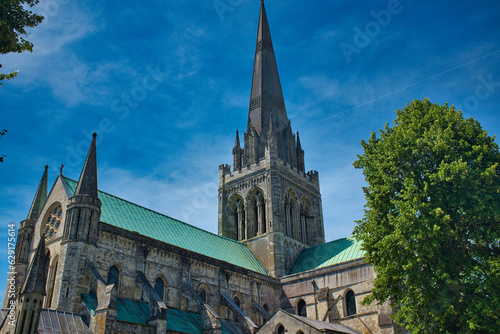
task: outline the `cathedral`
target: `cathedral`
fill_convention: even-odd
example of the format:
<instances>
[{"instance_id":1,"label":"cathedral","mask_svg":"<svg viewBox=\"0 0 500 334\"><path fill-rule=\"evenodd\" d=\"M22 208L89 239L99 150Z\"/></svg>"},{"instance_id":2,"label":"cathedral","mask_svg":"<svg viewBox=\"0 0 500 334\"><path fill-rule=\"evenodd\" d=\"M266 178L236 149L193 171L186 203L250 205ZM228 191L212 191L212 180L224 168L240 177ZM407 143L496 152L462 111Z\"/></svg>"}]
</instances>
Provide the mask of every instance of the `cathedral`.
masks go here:
<instances>
[{"instance_id":1,"label":"cathedral","mask_svg":"<svg viewBox=\"0 0 500 334\"><path fill-rule=\"evenodd\" d=\"M14 260L0 314L0 334L103 333L189 333L224 334L257 333L262 334L351 333L398 333L402 331L390 319L392 311L388 304L362 305L363 298L370 293L375 274L373 268L364 261L360 242L348 237L325 243L319 176L317 171L306 171L304 153L298 133L293 131L285 106L264 3L261 0L247 127L241 135L236 131L232 166L223 163L219 168L218 213L218 235L206 231L99 190L96 151L96 133L93 137L79 180L71 180L60 172L52 188L48 189L48 166L46 166L26 219L20 222Z\"/></svg>"}]
</instances>

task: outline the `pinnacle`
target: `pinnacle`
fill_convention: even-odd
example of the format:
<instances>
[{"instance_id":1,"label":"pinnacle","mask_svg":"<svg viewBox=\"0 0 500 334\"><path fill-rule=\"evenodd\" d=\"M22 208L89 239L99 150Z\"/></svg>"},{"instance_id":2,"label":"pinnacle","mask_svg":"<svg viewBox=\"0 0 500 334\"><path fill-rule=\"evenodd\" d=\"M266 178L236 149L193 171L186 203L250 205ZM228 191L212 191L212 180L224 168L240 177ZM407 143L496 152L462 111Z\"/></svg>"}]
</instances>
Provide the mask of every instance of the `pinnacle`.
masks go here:
<instances>
[{"instance_id":1,"label":"pinnacle","mask_svg":"<svg viewBox=\"0 0 500 334\"><path fill-rule=\"evenodd\" d=\"M94 132L93 137L84 166L81 173L75 193L75 195L88 195L95 198L98 198L97 185L97 169L96 146L96 140L97 134Z\"/></svg>"},{"instance_id":2,"label":"pinnacle","mask_svg":"<svg viewBox=\"0 0 500 334\"><path fill-rule=\"evenodd\" d=\"M34 198L27 218L30 219L37 219L47 198L47 178L49 165L46 165L40 182L38 187Z\"/></svg>"}]
</instances>

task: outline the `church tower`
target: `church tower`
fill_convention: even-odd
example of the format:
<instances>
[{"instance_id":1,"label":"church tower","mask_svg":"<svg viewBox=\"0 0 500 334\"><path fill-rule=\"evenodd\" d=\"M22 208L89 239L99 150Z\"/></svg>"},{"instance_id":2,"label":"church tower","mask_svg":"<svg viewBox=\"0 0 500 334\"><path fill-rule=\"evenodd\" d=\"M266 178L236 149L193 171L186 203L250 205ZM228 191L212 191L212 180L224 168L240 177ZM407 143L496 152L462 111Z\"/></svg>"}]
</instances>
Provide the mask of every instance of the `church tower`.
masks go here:
<instances>
[{"instance_id":1,"label":"church tower","mask_svg":"<svg viewBox=\"0 0 500 334\"><path fill-rule=\"evenodd\" d=\"M61 265L58 269L61 280L57 282L54 289L59 292L55 294L57 309L71 312L79 313L80 301L74 296L79 296L83 293L89 293L91 284L90 279L86 272L86 265L94 261L98 236L98 230L101 212L101 202L98 197L97 176L96 139L95 132L74 194L69 200L67 207L63 235L61 243L60 258Z\"/></svg>"},{"instance_id":2,"label":"church tower","mask_svg":"<svg viewBox=\"0 0 500 334\"><path fill-rule=\"evenodd\" d=\"M286 275L299 252L305 248L324 243L324 231L318 173L314 171L305 172L304 153L298 136L293 133L286 111L264 3L261 1L247 128L244 134L244 145L241 149L238 130L233 151L233 169L228 165L220 165L219 170L219 202L218 213L219 235L247 243L268 271L271 276L278 277Z\"/></svg>"}]
</instances>

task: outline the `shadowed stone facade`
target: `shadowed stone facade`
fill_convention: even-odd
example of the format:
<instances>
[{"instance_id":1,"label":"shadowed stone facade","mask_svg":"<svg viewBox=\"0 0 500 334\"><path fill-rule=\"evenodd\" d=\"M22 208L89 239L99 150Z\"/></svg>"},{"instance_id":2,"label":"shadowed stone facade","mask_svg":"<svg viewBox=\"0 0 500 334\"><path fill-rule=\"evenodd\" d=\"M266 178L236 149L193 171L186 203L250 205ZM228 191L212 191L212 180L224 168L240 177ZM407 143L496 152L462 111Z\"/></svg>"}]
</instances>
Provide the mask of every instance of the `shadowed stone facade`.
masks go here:
<instances>
[{"instance_id":1,"label":"shadowed stone facade","mask_svg":"<svg viewBox=\"0 0 500 334\"><path fill-rule=\"evenodd\" d=\"M260 13L248 122L242 149L238 131L233 152L233 168L222 164L219 169L218 236L98 190L96 140L94 135L78 182L66 178L61 171L47 196L47 166L44 172L27 218L20 224L13 271L17 272L14 294L8 285L4 299L0 333L205 333L209 334L236 333L397 333L401 331L390 321L391 308L387 305L361 305L362 298L369 294L375 274L372 267L364 263L359 243L346 237L325 244L319 177L316 171L305 172L304 154L298 134L294 135L286 111L264 5L262 1Z\"/></svg>"}]
</instances>

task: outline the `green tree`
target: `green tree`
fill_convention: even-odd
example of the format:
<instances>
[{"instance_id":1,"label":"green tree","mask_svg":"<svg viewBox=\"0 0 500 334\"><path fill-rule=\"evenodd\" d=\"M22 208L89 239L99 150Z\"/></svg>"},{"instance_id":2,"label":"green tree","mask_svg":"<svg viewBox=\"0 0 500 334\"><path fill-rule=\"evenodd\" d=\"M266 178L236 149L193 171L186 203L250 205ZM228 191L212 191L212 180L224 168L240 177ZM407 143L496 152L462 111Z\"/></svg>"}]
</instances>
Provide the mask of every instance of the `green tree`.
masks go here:
<instances>
[{"instance_id":1,"label":"green tree","mask_svg":"<svg viewBox=\"0 0 500 334\"><path fill-rule=\"evenodd\" d=\"M32 52L33 48L33 44L24 38L28 36L26 29L34 27L41 23L44 17L36 14L28 9L34 6L40 1L36 0L0 0L0 54L4 54L12 52L20 53L24 51ZM2 80L10 79L17 76L17 72L9 72L11 73L4 74L0 73L0 85L2 85ZM2 66L0 63L0 69Z\"/></svg>"},{"instance_id":2,"label":"green tree","mask_svg":"<svg viewBox=\"0 0 500 334\"><path fill-rule=\"evenodd\" d=\"M386 124L377 137L374 131L368 141L361 141L364 152L352 165L362 170L368 185L364 189L366 201L363 220L358 221L354 233L355 237L363 242L367 262L373 265L377 273L372 293L363 303L390 301L394 309L393 320L415 333L498 333L500 328L500 156L498 144L473 118L464 119L461 112L455 110L453 106L433 104L427 99L412 102L397 112L393 127Z\"/></svg>"}]
</instances>

